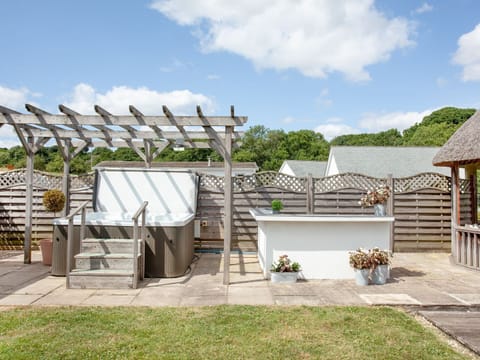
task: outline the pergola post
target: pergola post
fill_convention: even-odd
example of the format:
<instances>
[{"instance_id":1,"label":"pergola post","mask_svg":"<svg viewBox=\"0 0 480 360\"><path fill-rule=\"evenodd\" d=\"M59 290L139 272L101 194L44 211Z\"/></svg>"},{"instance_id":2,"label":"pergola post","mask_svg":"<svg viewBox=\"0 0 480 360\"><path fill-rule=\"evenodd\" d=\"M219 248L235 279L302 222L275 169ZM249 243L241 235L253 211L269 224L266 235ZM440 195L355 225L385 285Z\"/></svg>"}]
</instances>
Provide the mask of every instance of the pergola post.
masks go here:
<instances>
[{"instance_id":1,"label":"pergola post","mask_svg":"<svg viewBox=\"0 0 480 360\"><path fill-rule=\"evenodd\" d=\"M65 196L65 206L62 212L63 216L67 216L70 212L70 159L71 161L70 153L71 141L66 139L64 149L65 153L63 167L62 190Z\"/></svg>"},{"instance_id":2,"label":"pergola post","mask_svg":"<svg viewBox=\"0 0 480 360\"><path fill-rule=\"evenodd\" d=\"M451 199L452 207L451 230L451 252L454 259L458 258L457 257L456 244L457 246L457 233L456 228L460 223L460 199L459 168L458 164L454 164L451 168Z\"/></svg>"},{"instance_id":3,"label":"pergola post","mask_svg":"<svg viewBox=\"0 0 480 360\"><path fill-rule=\"evenodd\" d=\"M28 146L25 150L27 154L26 169L26 202L25 225L24 248L24 264L31 264L31 253L32 233L33 215L32 217L33 203L33 184L34 162L34 137L28 137L27 140Z\"/></svg>"},{"instance_id":4,"label":"pergola post","mask_svg":"<svg viewBox=\"0 0 480 360\"><path fill-rule=\"evenodd\" d=\"M224 178L224 195L225 197L224 206L224 273L223 284L227 286L230 282L230 256L231 246L232 230L233 208L233 197L232 174L232 158L231 160L232 144L233 126L225 126L225 141L224 164L224 169L225 173Z\"/></svg>"}]
</instances>

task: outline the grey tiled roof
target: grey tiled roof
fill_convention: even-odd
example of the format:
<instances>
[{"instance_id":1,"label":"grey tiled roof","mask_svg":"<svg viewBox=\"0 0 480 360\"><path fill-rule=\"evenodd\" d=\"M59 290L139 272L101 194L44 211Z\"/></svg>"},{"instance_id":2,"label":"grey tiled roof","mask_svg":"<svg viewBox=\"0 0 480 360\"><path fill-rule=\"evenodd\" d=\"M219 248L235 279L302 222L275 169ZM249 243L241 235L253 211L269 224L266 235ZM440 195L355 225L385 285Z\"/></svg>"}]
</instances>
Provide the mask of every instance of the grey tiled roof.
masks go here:
<instances>
[{"instance_id":1,"label":"grey tiled roof","mask_svg":"<svg viewBox=\"0 0 480 360\"><path fill-rule=\"evenodd\" d=\"M334 157L339 173L353 172L376 177L386 177L389 173L396 177L405 177L414 175L425 172L435 172L450 175L450 169L443 167L436 167L432 164L432 160L436 154L440 149L440 147L382 147L360 146L339 146L330 148L330 158Z\"/></svg>"},{"instance_id":2,"label":"grey tiled roof","mask_svg":"<svg viewBox=\"0 0 480 360\"><path fill-rule=\"evenodd\" d=\"M292 160L285 160L285 162L292 170L297 177L306 177L310 173L314 177L324 177L327 164L327 161L314 161Z\"/></svg>"}]
</instances>

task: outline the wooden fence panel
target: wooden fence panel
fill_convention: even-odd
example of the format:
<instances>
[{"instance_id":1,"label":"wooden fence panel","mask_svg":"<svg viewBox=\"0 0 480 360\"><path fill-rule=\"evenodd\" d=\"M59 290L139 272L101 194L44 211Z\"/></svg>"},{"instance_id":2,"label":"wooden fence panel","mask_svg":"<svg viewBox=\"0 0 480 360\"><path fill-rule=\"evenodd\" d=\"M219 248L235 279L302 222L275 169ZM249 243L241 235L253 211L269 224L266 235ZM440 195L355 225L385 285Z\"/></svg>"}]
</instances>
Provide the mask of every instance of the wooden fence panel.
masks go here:
<instances>
[{"instance_id":1,"label":"wooden fence panel","mask_svg":"<svg viewBox=\"0 0 480 360\"><path fill-rule=\"evenodd\" d=\"M314 214L363 215L373 215L373 207L363 208L358 204L359 199L368 189L387 183L387 179L378 179L356 174L343 174L326 178L314 179L311 187L307 186L307 180L276 173L261 173L251 176L234 177L233 216L232 247L246 250L256 250L257 242L257 224L248 211L252 208L259 207L268 208L273 199L281 199L285 207L283 212L291 214L303 214L307 212L307 202L310 197ZM393 197L394 233L394 251L450 251L450 240L451 196L449 190L450 178L437 174L420 174L411 178L393 179L394 189ZM17 170L6 174L0 174L0 248L22 248L25 222L25 195L24 172ZM196 246L223 248L223 213L224 209L223 178L211 176L201 176L196 219L201 222L200 238ZM50 188L58 188L62 178L35 171L33 210L33 240L51 236L53 214L45 211L42 204L43 192ZM92 200L93 184L93 174L74 178L72 182L71 207L73 209L86 200ZM472 203L471 194L471 185L463 180L461 190L461 224L472 223L471 212ZM308 194L309 189L314 191Z\"/></svg>"}]
</instances>

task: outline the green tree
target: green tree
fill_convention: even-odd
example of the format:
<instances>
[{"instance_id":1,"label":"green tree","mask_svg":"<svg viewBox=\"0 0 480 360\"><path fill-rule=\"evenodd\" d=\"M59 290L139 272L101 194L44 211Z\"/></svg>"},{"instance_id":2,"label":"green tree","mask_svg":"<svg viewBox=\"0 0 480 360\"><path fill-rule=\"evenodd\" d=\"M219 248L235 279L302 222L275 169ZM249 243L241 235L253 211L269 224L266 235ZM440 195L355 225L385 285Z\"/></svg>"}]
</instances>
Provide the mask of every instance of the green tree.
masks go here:
<instances>
[{"instance_id":1,"label":"green tree","mask_svg":"<svg viewBox=\"0 0 480 360\"><path fill-rule=\"evenodd\" d=\"M433 146L442 146L464 122L474 114L475 109L463 109L451 107L446 107L433 112L429 115L424 117L421 123L418 123L403 131L403 140L401 144L411 146L419 146L427 144Z\"/></svg>"}]
</instances>

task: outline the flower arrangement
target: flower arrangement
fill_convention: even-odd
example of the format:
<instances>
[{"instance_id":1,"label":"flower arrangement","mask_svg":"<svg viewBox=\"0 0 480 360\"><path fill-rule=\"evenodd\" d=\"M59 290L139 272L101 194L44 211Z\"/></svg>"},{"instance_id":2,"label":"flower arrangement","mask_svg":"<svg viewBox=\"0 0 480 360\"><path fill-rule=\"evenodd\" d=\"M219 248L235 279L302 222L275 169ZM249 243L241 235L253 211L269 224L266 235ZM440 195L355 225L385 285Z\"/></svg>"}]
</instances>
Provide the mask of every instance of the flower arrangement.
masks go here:
<instances>
[{"instance_id":1,"label":"flower arrangement","mask_svg":"<svg viewBox=\"0 0 480 360\"><path fill-rule=\"evenodd\" d=\"M370 269L373 271L377 266L382 265L389 265L391 258L391 252L387 250L382 250L377 247L373 247L375 248L367 250L360 248L349 253L349 262L351 266L355 269Z\"/></svg>"},{"instance_id":2,"label":"flower arrangement","mask_svg":"<svg viewBox=\"0 0 480 360\"><path fill-rule=\"evenodd\" d=\"M278 260L278 262L274 262L271 267L271 272L298 272L302 269L301 268L300 264L297 262L292 262L288 257L288 255L281 255Z\"/></svg>"},{"instance_id":3,"label":"flower arrangement","mask_svg":"<svg viewBox=\"0 0 480 360\"><path fill-rule=\"evenodd\" d=\"M271 207L273 211L279 211L283 209L283 204L281 200L276 199L271 202Z\"/></svg>"},{"instance_id":4,"label":"flower arrangement","mask_svg":"<svg viewBox=\"0 0 480 360\"><path fill-rule=\"evenodd\" d=\"M374 204L384 204L389 197L391 193L389 186L385 185L383 185L379 187L368 191L367 194L360 199L359 204L363 207L376 205Z\"/></svg>"},{"instance_id":5,"label":"flower arrangement","mask_svg":"<svg viewBox=\"0 0 480 360\"><path fill-rule=\"evenodd\" d=\"M371 266L373 270L374 269L379 265L389 265L390 263L391 254L390 251L386 250L381 250L377 247L372 248L374 249L370 249L368 254L370 258L371 262Z\"/></svg>"},{"instance_id":6,"label":"flower arrangement","mask_svg":"<svg viewBox=\"0 0 480 360\"><path fill-rule=\"evenodd\" d=\"M349 252L349 262L351 266L355 269L361 270L364 269L370 269L371 267L371 260L368 251L364 249L360 248L356 250L351 252Z\"/></svg>"}]
</instances>

